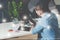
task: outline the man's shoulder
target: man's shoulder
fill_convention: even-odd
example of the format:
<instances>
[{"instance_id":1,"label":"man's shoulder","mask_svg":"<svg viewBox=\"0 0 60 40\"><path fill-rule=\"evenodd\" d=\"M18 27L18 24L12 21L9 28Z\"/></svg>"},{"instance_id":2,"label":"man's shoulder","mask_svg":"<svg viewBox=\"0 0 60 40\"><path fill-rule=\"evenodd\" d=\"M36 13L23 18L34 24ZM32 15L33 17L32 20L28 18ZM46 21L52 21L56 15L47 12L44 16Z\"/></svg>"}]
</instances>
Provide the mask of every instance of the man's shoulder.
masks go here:
<instances>
[{"instance_id":1,"label":"man's shoulder","mask_svg":"<svg viewBox=\"0 0 60 40\"><path fill-rule=\"evenodd\" d=\"M43 17L47 20L49 20L53 18L57 18L56 17L54 13L46 13L45 17Z\"/></svg>"},{"instance_id":2,"label":"man's shoulder","mask_svg":"<svg viewBox=\"0 0 60 40\"><path fill-rule=\"evenodd\" d=\"M57 18L55 14L54 13L50 13L47 15L47 19L50 20L57 20Z\"/></svg>"},{"instance_id":3,"label":"man's shoulder","mask_svg":"<svg viewBox=\"0 0 60 40\"><path fill-rule=\"evenodd\" d=\"M43 18L47 19L51 17L52 15L52 13L46 13L45 17Z\"/></svg>"}]
</instances>

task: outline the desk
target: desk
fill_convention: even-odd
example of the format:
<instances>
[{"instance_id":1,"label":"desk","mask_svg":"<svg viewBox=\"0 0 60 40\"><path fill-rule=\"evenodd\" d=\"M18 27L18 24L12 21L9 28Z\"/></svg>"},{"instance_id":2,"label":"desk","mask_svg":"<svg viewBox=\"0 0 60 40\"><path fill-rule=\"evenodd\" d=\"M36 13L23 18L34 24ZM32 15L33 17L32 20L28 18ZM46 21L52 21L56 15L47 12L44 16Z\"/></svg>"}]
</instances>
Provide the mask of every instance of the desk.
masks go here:
<instances>
[{"instance_id":1,"label":"desk","mask_svg":"<svg viewBox=\"0 0 60 40\"><path fill-rule=\"evenodd\" d=\"M27 35L16 37L11 38L7 39L3 39L6 40L37 40L37 35L33 35L29 34L30 35Z\"/></svg>"},{"instance_id":2,"label":"desk","mask_svg":"<svg viewBox=\"0 0 60 40\"><path fill-rule=\"evenodd\" d=\"M18 33L10 33L8 36L6 33L3 37L3 34L0 38L0 39L9 40L29 40L27 39L31 40L35 39L33 40L37 39L37 34L35 35L30 34L30 32L22 31L18 32L20 33L16 32Z\"/></svg>"},{"instance_id":3,"label":"desk","mask_svg":"<svg viewBox=\"0 0 60 40\"><path fill-rule=\"evenodd\" d=\"M31 31L24 31L12 32L8 32L8 31L11 27L12 23L1 23L0 26L0 40L4 40L2 39L7 40L15 40L19 39L17 40L28 39L36 39L37 37L37 35L31 35Z\"/></svg>"}]
</instances>

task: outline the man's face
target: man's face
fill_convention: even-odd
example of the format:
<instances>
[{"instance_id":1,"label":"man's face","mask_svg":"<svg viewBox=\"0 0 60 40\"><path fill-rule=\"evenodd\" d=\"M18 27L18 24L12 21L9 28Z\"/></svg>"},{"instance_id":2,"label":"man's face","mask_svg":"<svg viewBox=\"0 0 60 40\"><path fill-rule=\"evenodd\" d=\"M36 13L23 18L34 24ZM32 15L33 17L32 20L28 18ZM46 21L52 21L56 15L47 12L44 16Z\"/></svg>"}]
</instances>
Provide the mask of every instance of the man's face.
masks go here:
<instances>
[{"instance_id":1,"label":"man's face","mask_svg":"<svg viewBox=\"0 0 60 40\"><path fill-rule=\"evenodd\" d=\"M36 12L38 16L41 16L43 11L41 9L38 5L35 9Z\"/></svg>"}]
</instances>

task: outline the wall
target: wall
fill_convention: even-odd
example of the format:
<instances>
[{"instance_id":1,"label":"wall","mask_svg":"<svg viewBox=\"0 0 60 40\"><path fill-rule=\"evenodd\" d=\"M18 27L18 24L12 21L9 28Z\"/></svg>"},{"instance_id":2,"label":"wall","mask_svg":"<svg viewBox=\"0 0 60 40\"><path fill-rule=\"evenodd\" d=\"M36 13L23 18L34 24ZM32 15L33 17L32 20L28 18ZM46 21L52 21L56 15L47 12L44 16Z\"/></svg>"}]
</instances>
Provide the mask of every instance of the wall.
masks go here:
<instances>
[{"instance_id":1,"label":"wall","mask_svg":"<svg viewBox=\"0 0 60 40\"><path fill-rule=\"evenodd\" d=\"M54 0L56 4L56 5L60 5L60 0Z\"/></svg>"}]
</instances>

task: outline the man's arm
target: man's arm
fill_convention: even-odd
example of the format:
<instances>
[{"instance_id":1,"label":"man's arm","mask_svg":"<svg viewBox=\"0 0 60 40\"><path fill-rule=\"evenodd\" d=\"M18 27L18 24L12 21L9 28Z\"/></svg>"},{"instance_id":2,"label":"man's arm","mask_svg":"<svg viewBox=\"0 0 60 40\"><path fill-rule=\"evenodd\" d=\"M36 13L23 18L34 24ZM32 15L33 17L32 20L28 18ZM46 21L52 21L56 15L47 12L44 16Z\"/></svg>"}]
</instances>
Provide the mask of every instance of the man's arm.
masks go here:
<instances>
[{"instance_id":1,"label":"man's arm","mask_svg":"<svg viewBox=\"0 0 60 40\"><path fill-rule=\"evenodd\" d=\"M37 33L44 28L38 24L36 24L36 25L32 30L32 34L36 34Z\"/></svg>"}]
</instances>

